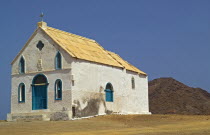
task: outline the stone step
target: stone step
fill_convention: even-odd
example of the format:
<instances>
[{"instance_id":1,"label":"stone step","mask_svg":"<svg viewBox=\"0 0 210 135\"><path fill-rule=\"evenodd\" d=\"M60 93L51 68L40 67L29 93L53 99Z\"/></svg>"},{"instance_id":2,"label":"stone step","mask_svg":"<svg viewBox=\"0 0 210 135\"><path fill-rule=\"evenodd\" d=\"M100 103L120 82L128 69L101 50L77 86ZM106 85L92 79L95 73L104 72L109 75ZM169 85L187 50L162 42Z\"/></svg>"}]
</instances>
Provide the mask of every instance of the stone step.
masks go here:
<instances>
[{"instance_id":1,"label":"stone step","mask_svg":"<svg viewBox=\"0 0 210 135\"><path fill-rule=\"evenodd\" d=\"M72 118L72 112L70 111L63 111L59 112L41 112L25 113L19 113L7 114L7 121L45 121L56 120L54 121L59 120L68 120Z\"/></svg>"}]
</instances>

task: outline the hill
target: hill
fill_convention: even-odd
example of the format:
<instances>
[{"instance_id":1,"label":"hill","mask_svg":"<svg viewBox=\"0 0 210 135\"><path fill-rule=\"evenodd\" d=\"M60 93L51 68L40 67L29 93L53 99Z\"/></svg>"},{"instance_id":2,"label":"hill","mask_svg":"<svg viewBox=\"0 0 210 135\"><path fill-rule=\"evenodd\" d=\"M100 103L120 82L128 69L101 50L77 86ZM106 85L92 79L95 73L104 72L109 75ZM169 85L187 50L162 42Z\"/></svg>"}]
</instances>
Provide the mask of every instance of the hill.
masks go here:
<instances>
[{"instance_id":1,"label":"hill","mask_svg":"<svg viewBox=\"0 0 210 135\"><path fill-rule=\"evenodd\" d=\"M206 91L199 88L193 88L186 85L172 78L158 78L160 79L156 79L149 82L149 99L150 111L154 114L202 114L207 115L205 114L210 114L210 94Z\"/></svg>"}]
</instances>

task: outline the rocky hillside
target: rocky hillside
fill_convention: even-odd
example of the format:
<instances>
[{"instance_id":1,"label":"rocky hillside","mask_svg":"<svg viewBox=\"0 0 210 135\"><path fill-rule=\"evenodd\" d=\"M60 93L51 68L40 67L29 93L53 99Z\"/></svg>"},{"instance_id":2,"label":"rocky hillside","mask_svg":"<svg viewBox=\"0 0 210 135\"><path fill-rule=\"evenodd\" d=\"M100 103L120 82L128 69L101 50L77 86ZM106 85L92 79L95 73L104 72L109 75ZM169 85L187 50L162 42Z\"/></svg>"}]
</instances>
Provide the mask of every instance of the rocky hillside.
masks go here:
<instances>
[{"instance_id":1,"label":"rocky hillside","mask_svg":"<svg viewBox=\"0 0 210 135\"><path fill-rule=\"evenodd\" d=\"M172 78L158 78L160 79L156 79L149 82L149 97L150 111L154 114L210 114L210 94L206 91L199 88L194 88L187 86L184 84Z\"/></svg>"}]
</instances>

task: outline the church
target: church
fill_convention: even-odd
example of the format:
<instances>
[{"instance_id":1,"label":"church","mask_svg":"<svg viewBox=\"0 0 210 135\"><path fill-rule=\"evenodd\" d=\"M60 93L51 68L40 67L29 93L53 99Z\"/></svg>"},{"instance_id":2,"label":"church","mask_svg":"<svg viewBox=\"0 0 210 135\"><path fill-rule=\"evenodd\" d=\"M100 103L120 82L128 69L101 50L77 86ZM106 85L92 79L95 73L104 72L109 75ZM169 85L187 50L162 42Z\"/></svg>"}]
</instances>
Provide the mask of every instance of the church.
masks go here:
<instances>
[{"instance_id":1,"label":"church","mask_svg":"<svg viewBox=\"0 0 210 135\"><path fill-rule=\"evenodd\" d=\"M70 119L90 116L110 114L152 114L149 112L148 89L148 78L147 74L130 64L115 53L104 49L101 45L94 40L47 26L46 22L41 21L37 23L37 28L29 39L11 63L12 70L11 75L11 113L7 114L7 121L32 120L42 120L46 121L53 120L70 120Z\"/></svg>"}]
</instances>

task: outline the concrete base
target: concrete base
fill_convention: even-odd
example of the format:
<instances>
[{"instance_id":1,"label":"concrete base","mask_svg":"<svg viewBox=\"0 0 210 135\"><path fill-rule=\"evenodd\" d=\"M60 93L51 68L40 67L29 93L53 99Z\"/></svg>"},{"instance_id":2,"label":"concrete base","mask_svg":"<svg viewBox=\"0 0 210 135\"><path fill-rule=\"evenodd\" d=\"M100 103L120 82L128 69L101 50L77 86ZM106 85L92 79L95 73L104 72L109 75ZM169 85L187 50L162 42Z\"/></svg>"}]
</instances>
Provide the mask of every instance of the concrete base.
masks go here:
<instances>
[{"instance_id":1,"label":"concrete base","mask_svg":"<svg viewBox=\"0 0 210 135\"><path fill-rule=\"evenodd\" d=\"M25 113L21 113L7 114L7 121L51 121L66 120L79 119L92 117L96 116L100 116L99 115L95 115L91 116L74 118L72 116L72 111L62 111L58 112L39 112ZM139 114L144 115L151 115L151 112L132 113L125 113L113 112L110 114L125 115ZM100 114L103 115L107 115L107 113L103 113L105 114Z\"/></svg>"},{"instance_id":2,"label":"concrete base","mask_svg":"<svg viewBox=\"0 0 210 135\"><path fill-rule=\"evenodd\" d=\"M7 114L7 121L48 121L53 120L51 121L64 120L68 120L72 119L72 112L70 111L63 111L59 112L42 112L26 113L19 113Z\"/></svg>"}]
</instances>

